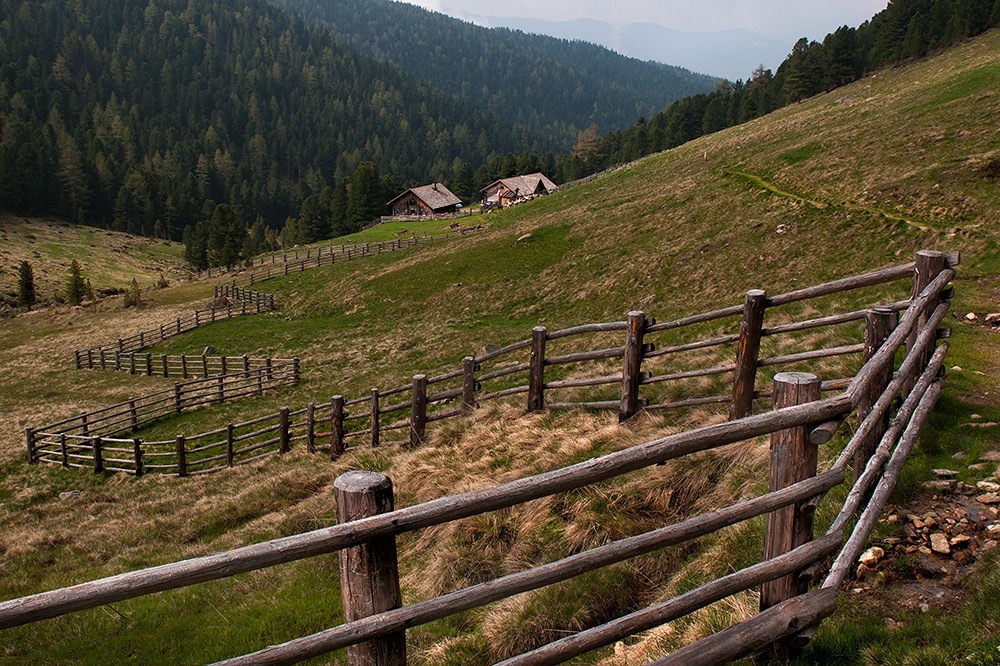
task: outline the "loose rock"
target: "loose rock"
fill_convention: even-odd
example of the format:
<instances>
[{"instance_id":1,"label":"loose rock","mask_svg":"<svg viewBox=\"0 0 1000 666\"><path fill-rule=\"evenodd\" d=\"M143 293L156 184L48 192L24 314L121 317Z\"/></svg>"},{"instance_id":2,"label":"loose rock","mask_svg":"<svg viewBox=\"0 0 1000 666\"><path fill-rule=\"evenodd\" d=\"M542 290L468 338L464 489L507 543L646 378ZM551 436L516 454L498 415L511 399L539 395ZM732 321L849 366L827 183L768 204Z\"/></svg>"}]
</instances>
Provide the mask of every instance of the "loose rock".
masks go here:
<instances>
[{"instance_id":1,"label":"loose rock","mask_svg":"<svg viewBox=\"0 0 1000 666\"><path fill-rule=\"evenodd\" d=\"M874 567L885 554L885 551L881 548L876 546L868 549L860 556L859 561L861 564L867 567Z\"/></svg>"},{"instance_id":2,"label":"loose rock","mask_svg":"<svg viewBox=\"0 0 1000 666\"><path fill-rule=\"evenodd\" d=\"M1000 494L996 493L986 493L976 497L976 500L984 504L1000 504Z\"/></svg>"},{"instance_id":3,"label":"loose rock","mask_svg":"<svg viewBox=\"0 0 1000 666\"><path fill-rule=\"evenodd\" d=\"M951 551L948 537L944 534L939 532L930 534L931 549L935 552L944 555L949 555Z\"/></svg>"}]
</instances>

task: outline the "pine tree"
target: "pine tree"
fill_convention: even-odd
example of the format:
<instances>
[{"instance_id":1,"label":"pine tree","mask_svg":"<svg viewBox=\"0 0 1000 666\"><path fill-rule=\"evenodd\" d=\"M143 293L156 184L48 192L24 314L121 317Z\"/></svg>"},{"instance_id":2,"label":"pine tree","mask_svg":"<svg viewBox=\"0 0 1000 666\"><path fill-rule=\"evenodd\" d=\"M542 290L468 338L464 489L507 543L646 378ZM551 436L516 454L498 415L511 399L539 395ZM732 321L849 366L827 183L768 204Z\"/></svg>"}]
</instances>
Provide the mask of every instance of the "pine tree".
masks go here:
<instances>
[{"instance_id":1,"label":"pine tree","mask_svg":"<svg viewBox=\"0 0 1000 666\"><path fill-rule=\"evenodd\" d=\"M70 266L66 289L66 295L68 302L72 305L79 305L83 299L86 293L86 284L82 275L81 268L76 259L73 259Z\"/></svg>"},{"instance_id":2,"label":"pine tree","mask_svg":"<svg viewBox=\"0 0 1000 666\"><path fill-rule=\"evenodd\" d=\"M352 176L349 188L346 216L349 233L360 229L375 218L381 215L385 203L379 176L374 163L369 161L360 163Z\"/></svg>"},{"instance_id":3,"label":"pine tree","mask_svg":"<svg viewBox=\"0 0 1000 666\"><path fill-rule=\"evenodd\" d=\"M30 309L35 302L36 298L33 275L33 270L29 262L25 260L21 262L19 267L18 292L17 303L18 307L25 307Z\"/></svg>"}]
</instances>

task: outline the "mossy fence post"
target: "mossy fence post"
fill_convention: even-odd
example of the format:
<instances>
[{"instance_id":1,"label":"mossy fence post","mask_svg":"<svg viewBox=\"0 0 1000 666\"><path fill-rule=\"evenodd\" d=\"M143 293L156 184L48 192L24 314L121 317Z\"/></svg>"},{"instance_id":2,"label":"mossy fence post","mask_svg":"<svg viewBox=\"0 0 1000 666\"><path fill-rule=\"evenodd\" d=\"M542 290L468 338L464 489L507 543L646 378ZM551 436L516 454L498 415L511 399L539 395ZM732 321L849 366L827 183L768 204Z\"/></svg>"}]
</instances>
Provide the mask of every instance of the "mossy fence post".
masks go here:
<instances>
[{"instance_id":1,"label":"mossy fence post","mask_svg":"<svg viewBox=\"0 0 1000 666\"><path fill-rule=\"evenodd\" d=\"M921 250L916 253L911 299L915 299L947 266L947 256L938 251L928 250ZM918 323L907 339L906 350L908 354L916 342L919 331L923 329L940 301L939 297L934 297L928 304L918 319ZM912 389L920 373L915 373L913 377L906 380L903 385L902 394L905 398ZM934 350L931 348L924 351L916 366L925 368Z\"/></svg>"},{"instance_id":2,"label":"mossy fence post","mask_svg":"<svg viewBox=\"0 0 1000 666\"><path fill-rule=\"evenodd\" d=\"M774 492L816 475L818 458L818 447L809 440L810 428L808 424L774 432L770 439L769 492ZM768 514L765 533L764 560L772 559L812 540L813 516L814 507L806 500ZM821 381L816 375L802 372L781 372L774 376L773 408L777 410L820 400ZM805 592L806 588L798 579L797 574L793 573L762 585L760 597L760 610L764 610Z\"/></svg>"},{"instance_id":3,"label":"mossy fence post","mask_svg":"<svg viewBox=\"0 0 1000 666\"><path fill-rule=\"evenodd\" d=\"M897 326L898 322L898 313L890 308L878 307L868 310L866 314L865 343L863 363L867 364ZM867 438L860 442L854 457L852 485L857 481L874 452L877 445L888 428L891 414L888 409ZM859 424L870 414L874 406L892 378L892 369L888 364L875 378L861 397L858 407L857 419Z\"/></svg>"},{"instance_id":4,"label":"mossy fence post","mask_svg":"<svg viewBox=\"0 0 1000 666\"><path fill-rule=\"evenodd\" d=\"M547 334L547 329L543 326L537 326L533 328L529 360L529 373L527 407L527 412L539 411L544 408L544 378L545 350Z\"/></svg>"},{"instance_id":5,"label":"mossy fence post","mask_svg":"<svg viewBox=\"0 0 1000 666\"><path fill-rule=\"evenodd\" d=\"M336 395L331 398L331 427L330 438L331 460L336 460L344 451L344 427L343 423L345 415L344 408L344 399L342 395Z\"/></svg>"},{"instance_id":6,"label":"mossy fence post","mask_svg":"<svg viewBox=\"0 0 1000 666\"><path fill-rule=\"evenodd\" d=\"M640 407L639 388L644 377L641 371L641 364L645 350L643 343L644 333L647 325L652 325L653 320L647 320L643 311L630 311L628 315L625 344L621 392L619 407L619 422L623 422L635 415Z\"/></svg>"},{"instance_id":7,"label":"mossy fence post","mask_svg":"<svg viewBox=\"0 0 1000 666\"><path fill-rule=\"evenodd\" d=\"M418 374L413 376L409 442L410 446L417 446L424 440L426 425L427 395L427 377L423 374Z\"/></svg>"},{"instance_id":8,"label":"mossy fence post","mask_svg":"<svg viewBox=\"0 0 1000 666\"><path fill-rule=\"evenodd\" d=\"M354 547L341 550L339 554L341 591L345 622L349 622L401 607L402 602L399 584L395 536L384 536ZM365 471L350 471L335 480L336 515L338 524L393 511L393 493L391 480L382 474ZM405 630L382 637L348 647L348 663L352 666L406 666Z\"/></svg>"},{"instance_id":9,"label":"mossy fence post","mask_svg":"<svg viewBox=\"0 0 1000 666\"><path fill-rule=\"evenodd\" d=\"M742 418L751 414L755 387L755 379L761 339L764 312L767 304L766 292L759 289L752 289L746 293L737 349L736 367L734 371L730 416L731 420Z\"/></svg>"}]
</instances>

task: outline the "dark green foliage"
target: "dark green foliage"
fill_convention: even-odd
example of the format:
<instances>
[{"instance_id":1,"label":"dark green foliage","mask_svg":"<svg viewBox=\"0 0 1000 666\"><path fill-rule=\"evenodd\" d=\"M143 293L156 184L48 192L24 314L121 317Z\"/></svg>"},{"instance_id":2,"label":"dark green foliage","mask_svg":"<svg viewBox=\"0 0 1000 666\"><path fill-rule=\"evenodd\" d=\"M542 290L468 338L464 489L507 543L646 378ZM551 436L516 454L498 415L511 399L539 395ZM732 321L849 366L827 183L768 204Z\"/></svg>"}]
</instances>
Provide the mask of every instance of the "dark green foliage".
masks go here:
<instances>
[{"instance_id":1,"label":"dark green foliage","mask_svg":"<svg viewBox=\"0 0 1000 666\"><path fill-rule=\"evenodd\" d=\"M236 264L239 260L246 233L246 226L239 212L226 204L217 204L208 223L207 239L208 243L207 250L209 264L213 266L227 266Z\"/></svg>"},{"instance_id":2,"label":"dark green foliage","mask_svg":"<svg viewBox=\"0 0 1000 666\"><path fill-rule=\"evenodd\" d=\"M86 284L82 275L81 268L76 259L73 259L70 265L66 288L66 298L70 305L79 305L86 294L87 289Z\"/></svg>"},{"instance_id":3,"label":"dark green foliage","mask_svg":"<svg viewBox=\"0 0 1000 666\"><path fill-rule=\"evenodd\" d=\"M421 179L458 157L480 165L491 153L543 148L528 132L336 42L326 31L309 27L261 0L153 0L139 4L125 0L0 0L0 208L27 214L51 214L148 236L158 232L175 239L183 228L206 218L201 203L208 199L230 206L274 229L298 213L304 198L348 177L364 160L403 178Z\"/></svg>"},{"instance_id":4,"label":"dark green foliage","mask_svg":"<svg viewBox=\"0 0 1000 666\"><path fill-rule=\"evenodd\" d=\"M385 203L387 199L382 189L377 169L372 162L362 162L353 174L348 190L348 197L346 211L346 227L352 232L360 229L385 212Z\"/></svg>"},{"instance_id":5,"label":"dark green foliage","mask_svg":"<svg viewBox=\"0 0 1000 666\"><path fill-rule=\"evenodd\" d=\"M18 287L17 306L30 309L36 301L36 296L34 284L33 270L31 264L25 260L19 265L18 276Z\"/></svg>"},{"instance_id":6,"label":"dark green foliage","mask_svg":"<svg viewBox=\"0 0 1000 666\"><path fill-rule=\"evenodd\" d=\"M134 277L132 281L125 291L123 298L123 304L125 308L134 307L139 307L141 304L141 293L137 281Z\"/></svg>"},{"instance_id":7,"label":"dark green foliage","mask_svg":"<svg viewBox=\"0 0 1000 666\"><path fill-rule=\"evenodd\" d=\"M452 177L447 183L448 189L466 204L473 202L476 199L477 191L475 179L475 173L472 167L468 162L462 161L458 161L454 167Z\"/></svg>"},{"instance_id":8,"label":"dark green foliage","mask_svg":"<svg viewBox=\"0 0 1000 666\"><path fill-rule=\"evenodd\" d=\"M391 62L405 72L475 104L478 108L511 120L541 136L554 138L562 151L570 147L578 134L592 122L609 129L624 128L640 115L657 113L668 103L684 96L712 90L718 79L655 62L641 62L587 42L565 40L501 28L487 29L404 3L387 0L271 0L275 4L313 23L327 27L341 43L350 44L381 60ZM428 173L424 179L440 180L442 174ZM463 133L473 128L455 128Z\"/></svg>"}]
</instances>

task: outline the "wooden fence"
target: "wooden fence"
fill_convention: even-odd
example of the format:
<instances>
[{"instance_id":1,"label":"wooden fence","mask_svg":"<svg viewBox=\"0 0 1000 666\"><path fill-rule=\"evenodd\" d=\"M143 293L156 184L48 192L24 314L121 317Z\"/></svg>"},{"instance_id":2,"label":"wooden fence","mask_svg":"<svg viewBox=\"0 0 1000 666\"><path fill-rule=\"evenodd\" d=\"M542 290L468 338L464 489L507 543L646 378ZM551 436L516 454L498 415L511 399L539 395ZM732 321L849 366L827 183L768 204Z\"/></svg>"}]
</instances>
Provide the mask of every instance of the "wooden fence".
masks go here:
<instances>
[{"instance_id":1,"label":"wooden fence","mask_svg":"<svg viewBox=\"0 0 1000 666\"><path fill-rule=\"evenodd\" d=\"M468 235L485 229L483 224L438 234L423 236L413 235L385 241L298 249L264 256L252 261L249 266L241 264L211 268L191 274L194 280L221 276L225 274L238 273L251 269L249 275L242 278L241 283L251 286L264 280L303 271L307 269L347 261L427 244L440 240ZM266 267L258 270L253 270L255 266Z\"/></svg>"},{"instance_id":2,"label":"wooden fence","mask_svg":"<svg viewBox=\"0 0 1000 666\"><path fill-rule=\"evenodd\" d=\"M405 665L405 630L667 547L682 544L756 516L767 515L763 560L655 605L555 641L502 662L503 666L556 664L669 622L731 595L761 587L759 614L653 662L656 666L720 664L770 646L778 653L808 641L818 622L835 610L837 591L860 554L941 391L946 344L936 343L948 334L938 328L947 313L956 259L934 252L920 252L916 265L904 269L914 276L912 296L905 308L874 308L866 311L865 361L844 392L821 399L822 381L815 375L797 372L774 375L772 410L668 436L573 465L495 486L393 510L391 480L374 472L348 472L335 481L338 525L216 554L163 565L0 603L0 629L126 599L230 576L339 550L346 624L221 662L228 665L292 664L348 646L350 664ZM405 606L401 602L396 563L396 535L509 507L613 478L666 461L765 435L771 436L770 480L768 493L533 568ZM850 478L850 488L831 527L819 539L813 535L812 515L829 490ZM892 269L768 299L785 302L902 276ZM818 446L829 441L847 417L856 413L857 427L830 468L818 474ZM736 310L744 324L757 320L753 306ZM907 351L897 369L893 361L903 347ZM643 330L636 317L627 330ZM741 357L753 345L739 344ZM811 581L822 580L818 588L809 591ZM734 406L740 385L734 381ZM536 331L533 341L547 339ZM536 357L531 365L545 367ZM829 569L822 563L835 557Z\"/></svg>"},{"instance_id":3,"label":"wooden fence","mask_svg":"<svg viewBox=\"0 0 1000 666\"><path fill-rule=\"evenodd\" d=\"M201 326L234 317L275 310L274 295L241 288L228 284L215 286L215 302L225 300L224 304L215 304L170 322L162 324L157 328L140 332L129 337L121 338L115 343L74 351L74 356L76 368L106 368L124 355L138 351Z\"/></svg>"},{"instance_id":4,"label":"wooden fence","mask_svg":"<svg viewBox=\"0 0 1000 666\"><path fill-rule=\"evenodd\" d=\"M416 374L410 383L387 389L373 388L368 394L350 399L334 394L328 402L310 404L293 411L285 409L226 427L243 436L254 458L284 453L289 450L270 435L281 431L289 443L304 441L309 453L319 452L336 458L352 446L419 445L430 423L467 414L483 402L524 395L526 410L585 408L618 411L620 421L628 420L641 409L651 411L710 405L728 405L731 419L750 415L754 399L772 397L772 390L758 387L757 375L783 365L801 369L808 363L845 355L863 355L864 342L760 357L762 342L864 321L866 308L764 327L764 315L768 309L913 278L914 262L770 297L761 290L749 290L743 304L660 323L638 311L630 312L626 321L587 324L550 332L542 326L533 328L532 337L477 356L465 356L461 367L433 376ZM683 330L725 321L732 331L684 343L675 339ZM219 431L186 436L187 441L215 440L205 448L207 458L219 454L229 444ZM713 351L716 361L730 354L731 361L705 365L699 359L685 361L685 354ZM850 378L832 378L821 383L822 392L841 391L849 386ZM875 304L892 314L908 308L911 300L891 301ZM241 295L244 289L229 284L217 287L219 295ZM157 469L180 475L182 464L172 459ZM143 446L164 450L171 442L143 442ZM608 363L620 363L621 372L601 373ZM621 343L595 349L593 338ZM555 348L583 340L584 350ZM692 380L720 392L699 393ZM659 349L653 341L668 335L673 336ZM585 399L566 398L587 391ZM945 259L956 263L957 255Z\"/></svg>"},{"instance_id":5,"label":"wooden fence","mask_svg":"<svg viewBox=\"0 0 1000 666\"><path fill-rule=\"evenodd\" d=\"M88 357L85 353L81 361L81 368L108 370L165 378L178 377L185 379L200 377L204 378L226 375L236 372L244 372L292 362L292 359L275 359L270 357L228 356L153 354L149 352L129 352L121 353L116 349L113 353L103 350L97 354Z\"/></svg>"},{"instance_id":6,"label":"wooden fence","mask_svg":"<svg viewBox=\"0 0 1000 666\"><path fill-rule=\"evenodd\" d=\"M111 471L128 472L138 476L151 471L185 476L219 459L216 454L223 453L229 468L238 462L248 462L248 454L270 445L266 443L255 443L250 447L242 447L239 443L267 432L279 432L275 443L287 448L289 442L287 413L284 424L250 433L234 433L233 427L188 438L181 435L170 441L144 441L137 438L123 439L112 436L135 431L151 421L189 409L215 404L249 395L257 395L283 385L297 385L301 379L299 359L276 360L266 358L263 363L241 370L235 368L230 372L184 382L175 382L172 388L133 398L121 403L75 416L37 428L26 428L26 438L29 460L71 467L93 468L95 472ZM227 431L227 439L218 447L199 443L221 433ZM120 458L127 453L128 459Z\"/></svg>"}]
</instances>

